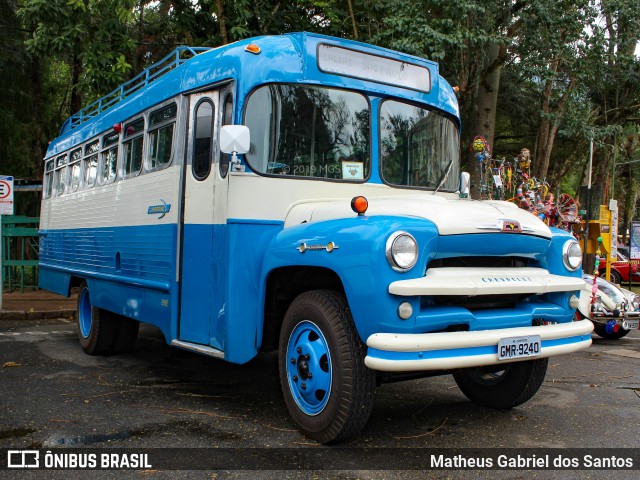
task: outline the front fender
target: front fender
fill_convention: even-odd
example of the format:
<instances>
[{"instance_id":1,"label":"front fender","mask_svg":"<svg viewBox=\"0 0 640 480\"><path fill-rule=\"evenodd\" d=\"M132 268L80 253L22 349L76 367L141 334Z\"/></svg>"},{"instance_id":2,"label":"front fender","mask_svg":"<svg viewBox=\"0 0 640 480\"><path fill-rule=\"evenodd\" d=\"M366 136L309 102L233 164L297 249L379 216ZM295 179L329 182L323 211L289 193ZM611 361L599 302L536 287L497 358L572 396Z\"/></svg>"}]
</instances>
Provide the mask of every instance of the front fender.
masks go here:
<instances>
[{"instance_id":1,"label":"front fender","mask_svg":"<svg viewBox=\"0 0 640 480\"><path fill-rule=\"evenodd\" d=\"M394 281L420 277L424 275L428 262L433 259L438 249L438 231L432 222L420 218L391 216L358 216L353 218L337 219L311 223L305 223L285 229L273 238L268 248L269 254L263 267L262 278L267 278L271 272L279 268L300 266L309 267L320 267L332 270L341 279L357 330L364 341L370 334L382 331L410 332L414 322L400 320L397 311L399 300L388 293L388 285ZM395 272L390 266L385 255L386 242L390 235L400 229L414 235L419 246L419 257L415 267L406 273Z\"/></svg>"},{"instance_id":2,"label":"front fender","mask_svg":"<svg viewBox=\"0 0 640 480\"><path fill-rule=\"evenodd\" d=\"M550 246L547 252L546 265L543 265L553 274L575 277L581 277L582 273L582 268L572 271L566 267L563 261L563 248L566 242L571 241L575 241L575 237L567 231L553 227L550 228L552 235Z\"/></svg>"}]
</instances>

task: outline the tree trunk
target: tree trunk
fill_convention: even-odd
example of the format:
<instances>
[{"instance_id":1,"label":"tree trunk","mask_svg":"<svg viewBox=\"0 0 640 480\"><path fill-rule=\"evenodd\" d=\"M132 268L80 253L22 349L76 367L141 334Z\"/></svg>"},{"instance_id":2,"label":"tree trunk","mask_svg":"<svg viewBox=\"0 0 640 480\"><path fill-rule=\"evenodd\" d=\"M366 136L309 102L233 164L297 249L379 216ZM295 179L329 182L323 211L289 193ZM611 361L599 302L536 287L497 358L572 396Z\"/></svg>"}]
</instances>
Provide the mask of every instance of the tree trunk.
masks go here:
<instances>
[{"instance_id":1,"label":"tree trunk","mask_svg":"<svg viewBox=\"0 0 640 480\"><path fill-rule=\"evenodd\" d=\"M216 0L217 10L216 14L218 18L220 33L222 40L223 44L229 43L226 25L224 10L222 0Z\"/></svg>"},{"instance_id":2,"label":"tree trunk","mask_svg":"<svg viewBox=\"0 0 640 480\"><path fill-rule=\"evenodd\" d=\"M553 92L553 79L548 79L543 92L541 105L542 117L539 127L534 160L534 173L537 178L542 179L546 178L549 170L551 155L560 123L566 109L566 102L575 84L575 78L571 78L566 88L554 109L551 106L551 99ZM551 64L551 69L554 73L557 72L559 61L557 60ZM553 121L549 118L549 114L554 113Z\"/></svg>"},{"instance_id":3,"label":"tree trunk","mask_svg":"<svg viewBox=\"0 0 640 480\"><path fill-rule=\"evenodd\" d=\"M484 77L480 83L476 100L471 130L470 132L471 136L482 135L492 148L495 131L496 109L499 90L500 77L502 66L502 62L497 62L500 51L500 46L496 44L492 44L487 47L487 55L485 61L486 68ZM480 198L481 172L481 163L475 159L473 151L469 153L469 162L471 177L471 183L476 186L472 191L472 198Z\"/></svg>"},{"instance_id":4,"label":"tree trunk","mask_svg":"<svg viewBox=\"0 0 640 480\"><path fill-rule=\"evenodd\" d=\"M348 0L349 15L350 15L353 31L353 38L357 40L359 39L359 35L356 21L353 8L352 0Z\"/></svg>"},{"instance_id":5,"label":"tree trunk","mask_svg":"<svg viewBox=\"0 0 640 480\"><path fill-rule=\"evenodd\" d=\"M32 153L33 169L36 178L42 178L43 169L42 160L44 157L44 152L43 147L45 140L42 127L44 123L42 114L43 110L42 81L42 69L38 55L33 55L31 65L31 92L33 103L32 126L34 130L32 138Z\"/></svg>"},{"instance_id":6,"label":"tree trunk","mask_svg":"<svg viewBox=\"0 0 640 480\"><path fill-rule=\"evenodd\" d=\"M628 178L627 179L627 187L624 202L624 212L622 222L622 226L619 230L623 237L623 243L627 245L627 229L635 215L636 205L636 201L638 194L638 182L633 177L633 169L631 164L627 164L626 166Z\"/></svg>"},{"instance_id":7,"label":"tree trunk","mask_svg":"<svg viewBox=\"0 0 640 480\"><path fill-rule=\"evenodd\" d=\"M81 60L78 55L74 55L72 66L71 90L70 113L72 115L78 112L82 107L82 95L79 88L80 77L82 73L82 64Z\"/></svg>"}]
</instances>

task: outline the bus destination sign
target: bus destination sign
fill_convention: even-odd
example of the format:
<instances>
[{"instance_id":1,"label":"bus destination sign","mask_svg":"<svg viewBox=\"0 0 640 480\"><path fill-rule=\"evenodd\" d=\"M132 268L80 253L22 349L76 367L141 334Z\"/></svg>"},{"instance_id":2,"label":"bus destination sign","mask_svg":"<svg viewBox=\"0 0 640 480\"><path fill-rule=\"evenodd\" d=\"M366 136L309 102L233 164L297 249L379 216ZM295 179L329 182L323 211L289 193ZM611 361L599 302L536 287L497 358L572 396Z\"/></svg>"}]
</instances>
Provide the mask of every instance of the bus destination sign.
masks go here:
<instances>
[{"instance_id":1,"label":"bus destination sign","mask_svg":"<svg viewBox=\"0 0 640 480\"><path fill-rule=\"evenodd\" d=\"M327 44L319 44L318 49L318 66L321 71L397 86L425 92L429 92L431 87L430 72L428 68L388 58Z\"/></svg>"}]
</instances>

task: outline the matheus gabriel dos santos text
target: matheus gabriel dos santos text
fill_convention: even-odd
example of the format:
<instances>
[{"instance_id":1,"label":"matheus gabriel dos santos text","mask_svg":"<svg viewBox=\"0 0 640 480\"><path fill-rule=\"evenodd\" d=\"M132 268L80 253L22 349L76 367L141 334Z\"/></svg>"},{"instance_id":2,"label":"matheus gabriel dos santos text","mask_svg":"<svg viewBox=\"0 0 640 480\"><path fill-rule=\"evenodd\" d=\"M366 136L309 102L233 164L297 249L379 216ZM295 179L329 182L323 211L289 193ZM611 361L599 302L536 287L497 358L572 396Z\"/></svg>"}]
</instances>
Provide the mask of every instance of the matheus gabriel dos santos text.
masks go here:
<instances>
[{"instance_id":1,"label":"matheus gabriel dos santos text","mask_svg":"<svg viewBox=\"0 0 640 480\"><path fill-rule=\"evenodd\" d=\"M602 469L634 468L634 458L611 455L600 457L596 455L587 454L582 456L569 456L544 454L538 455L500 455L488 457L471 457L463 455L448 456L444 455L431 455L431 468L437 469L462 468L480 469L485 468L490 469L494 468L535 469L587 468Z\"/></svg>"}]
</instances>

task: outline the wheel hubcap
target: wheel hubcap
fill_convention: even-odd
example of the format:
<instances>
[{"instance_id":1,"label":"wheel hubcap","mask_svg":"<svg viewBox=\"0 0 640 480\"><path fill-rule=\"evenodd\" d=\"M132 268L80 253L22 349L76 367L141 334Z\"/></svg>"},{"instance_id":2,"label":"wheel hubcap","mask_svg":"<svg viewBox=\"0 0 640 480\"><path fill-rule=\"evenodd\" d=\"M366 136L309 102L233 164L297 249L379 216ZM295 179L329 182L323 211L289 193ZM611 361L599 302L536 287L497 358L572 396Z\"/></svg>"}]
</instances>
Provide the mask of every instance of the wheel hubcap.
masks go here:
<instances>
[{"instance_id":1,"label":"wheel hubcap","mask_svg":"<svg viewBox=\"0 0 640 480\"><path fill-rule=\"evenodd\" d=\"M298 407L307 415L317 415L324 409L327 404L330 394L332 381L330 352L325 338L319 327L310 321L306 320L297 325L292 332L287 347L287 377L290 391Z\"/></svg>"},{"instance_id":2,"label":"wheel hubcap","mask_svg":"<svg viewBox=\"0 0 640 480\"><path fill-rule=\"evenodd\" d=\"M80 331L83 338L88 338L91 330L92 325L91 304L89 297L89 292L87 288L84 288L80 294L80 298L78 312L78 319Z\"/></svg>"}]
</instances>

